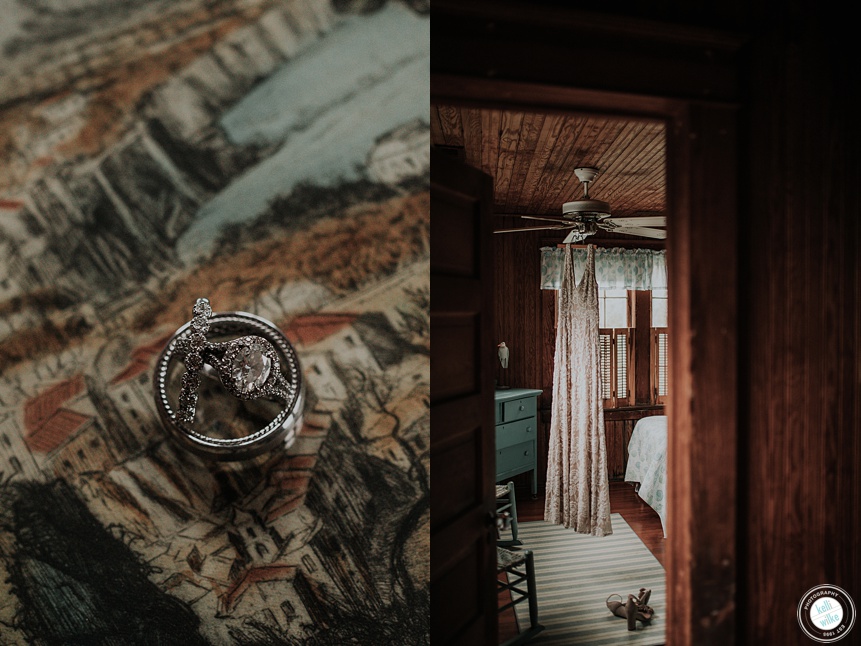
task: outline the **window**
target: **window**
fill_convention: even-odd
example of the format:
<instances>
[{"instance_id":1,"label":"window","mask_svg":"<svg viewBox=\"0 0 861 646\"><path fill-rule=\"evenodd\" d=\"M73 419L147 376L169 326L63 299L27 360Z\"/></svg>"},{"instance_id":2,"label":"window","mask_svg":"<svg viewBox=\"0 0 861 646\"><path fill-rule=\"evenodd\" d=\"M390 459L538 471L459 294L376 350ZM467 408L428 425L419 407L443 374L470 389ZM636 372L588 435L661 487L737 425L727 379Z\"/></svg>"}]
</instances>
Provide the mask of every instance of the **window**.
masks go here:
<instances>
[{"instance_id":1,"label":"window","mask_svg":"<svg viewBox=\"0 0 861 646\"><path fill-rule=\"evenodd\" d=\"M668 327L668 293L666 289L656 289L651 291L651 328L664 328Z\"/></svg>"},{"instance_id":2,"label":"window","mask_svg":"<svg viewBox=\"0 0 861 646\"><path fill-rule=\"evenodd\" d=\"M294 606L290 602L289 600L284 600L280 606L282 611L287 618L293 617L296 613Z\"/></svg>"},{"instance_id":3,"label":"window","mask_svg":"<svg viewBox=\"0 0 861 646\"><path fill-rule=\"evenodd\" d=\"M631 352L632 345L631 310L631 299L628 290L599 290L599 338L600 386L605 408L613 408L633 404L630 387L633 383L633 358Z\"/></svg>"},{"instance_id":4,"label":"window","mask_svg":"<svg viewBox=\"0 0 861 646\"><path fill-rule=\"evenodd\" d=\"M627 290L599 290L599 328L610 328L629 327L630 323L630 300Z\"/></svg>"},{"instance_id":5,"label":"window","mask_svg":"<svg viewBox=\"0 0 861 646\"><path fill-rule=\"evenodd\" d=\"M605 409L634 406L664 405L669 391L668 352L668 293L666 289L650 291L614 290L599 290L599 385Z\"/></svg>"},{"instance_id":6,"label":"window","mask_svg":"<svg viewBox=\"0 0 861 646\"><path fill-rule=\"evenodd\" d=\"M316 571L317 567L310 555L306 554L301 558L301 562L308 573L312 573Z\"/></svg>"},{"instance_id":7,"label":"window","mask_svg":"<svg viewBox=\"0 0 861 646\"><path fill-rule=\"evenodd\" d=\"M666 289L654 289L651 294L651 332L652 336L650 364L651 362L651 370L653 401L657 404L664 404L668 391L668 293Z\"/></svg>"},{"instance_id":8,"label":"window","mask_svg":"<svg viewBox=\"0 0 861 646\"><path fill-rule=\"evenodd\" d=\"M633 373L629 339L631 330L627 328L606 329L600 329L599 336L600 387L605 408L614 408L633 404L629 384L633 384Z\"/></svg>"}]
</instances>

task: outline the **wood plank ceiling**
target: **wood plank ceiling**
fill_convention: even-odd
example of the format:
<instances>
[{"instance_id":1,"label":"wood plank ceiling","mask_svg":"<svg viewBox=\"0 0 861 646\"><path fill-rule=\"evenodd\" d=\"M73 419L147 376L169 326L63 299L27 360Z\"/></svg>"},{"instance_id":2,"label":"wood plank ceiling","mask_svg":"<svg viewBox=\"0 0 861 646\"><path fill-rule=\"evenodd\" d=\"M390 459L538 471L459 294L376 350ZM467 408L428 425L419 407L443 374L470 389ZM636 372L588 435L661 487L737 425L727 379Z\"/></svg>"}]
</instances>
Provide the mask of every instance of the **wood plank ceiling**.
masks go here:
<instances>
[{"instance_id":1,"label":"wood plank ceiling","mask_svg":"<svg viewBox=\"0 0 861 646\"><path fill-rule=\"evenodd\" d=\"M534 113L444 105L431 105L431 144L454 151L469 164L491 174L494 186L494 210L496 215L542 215L561 216L562 203L583 197L583 187L573 172L575 168L585 166L596 167L601 171L590 187L590 197L610 202L613 217L662 214L666 213L665 123L657 121L633 121L624 118L566 113ZM519 219L524 227L531 223Z\"/></svg>"}]
</instances>

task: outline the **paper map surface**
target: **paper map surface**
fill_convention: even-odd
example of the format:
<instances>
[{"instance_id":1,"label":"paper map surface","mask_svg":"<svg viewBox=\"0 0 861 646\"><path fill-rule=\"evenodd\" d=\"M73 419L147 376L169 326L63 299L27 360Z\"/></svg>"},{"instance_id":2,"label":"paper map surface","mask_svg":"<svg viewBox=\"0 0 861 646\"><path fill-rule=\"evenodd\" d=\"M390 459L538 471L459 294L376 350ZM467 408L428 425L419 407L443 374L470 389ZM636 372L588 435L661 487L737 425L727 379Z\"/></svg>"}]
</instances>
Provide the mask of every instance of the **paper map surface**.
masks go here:
<instances>
[{"instance_id":1,"label":"paper map surface","mask_svg":"<svg viewBox=\"0 0 861 646\"><path fill-rule=\"evenodd\" d=\"M0 644L429 644L429 329L429 123L429 7L420 2L325 2L321 0L137 0L0 0L4 18L0 30L0 339ZM305 423L293 447L246 464L213 463L185 452L167 435L156 413L153 395L153 364L173 331L190 319L192 304L203 295L218 311L245 310L273 320L298 350L308 389Z\"/></svg>"}]
</instances>

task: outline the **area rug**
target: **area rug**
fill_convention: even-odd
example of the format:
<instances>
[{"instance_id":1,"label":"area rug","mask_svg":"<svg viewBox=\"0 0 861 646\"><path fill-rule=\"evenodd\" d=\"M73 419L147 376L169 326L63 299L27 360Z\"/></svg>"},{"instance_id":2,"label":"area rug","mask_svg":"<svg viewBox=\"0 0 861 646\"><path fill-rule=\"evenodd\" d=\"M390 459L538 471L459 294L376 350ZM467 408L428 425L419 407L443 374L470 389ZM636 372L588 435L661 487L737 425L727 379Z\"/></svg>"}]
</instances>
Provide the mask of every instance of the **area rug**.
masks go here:
<instances>
[{"instance_id":1,"label":"area rug","mask_svg":"<svg viewBox=\"0 0 861 646\"><path fill-rule=\"evenodd\" d=\"M584 535L544 521L519 523L519 537L523 542L522 549L533 550L539 621L545 628L531 643L542 646L557 645L603 645L630 644L638 646L658 646L665 643L665 573L663 567L619 514L611 514L613 534L602 538ZM649 605L653 607L655 614L649 626L637 621L637 631L627 631L627 620L612 615L604 603L610 594L619 594L626 600L629 593L637 595L641 586L652 590ZM528 603L523 602L515 606L518 623L522 631L529 627Z\"/></svg>"}]
</instances>

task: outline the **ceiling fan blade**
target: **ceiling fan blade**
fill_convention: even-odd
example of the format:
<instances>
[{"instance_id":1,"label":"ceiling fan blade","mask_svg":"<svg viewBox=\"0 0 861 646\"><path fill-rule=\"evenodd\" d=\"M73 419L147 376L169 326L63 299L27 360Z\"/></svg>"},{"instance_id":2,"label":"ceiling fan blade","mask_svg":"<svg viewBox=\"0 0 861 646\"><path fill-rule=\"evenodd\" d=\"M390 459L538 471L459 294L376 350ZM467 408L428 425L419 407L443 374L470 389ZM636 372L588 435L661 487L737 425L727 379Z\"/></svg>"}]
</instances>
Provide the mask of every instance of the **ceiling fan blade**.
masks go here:
<instances>
[{"instance_id":1,"label":"ceiling fan blade","mask_svg":"<svg viewBox=\"0 0 861 646\"><path fill-rule=\"evenodd\" d=\"M666 231L662 229L658 229L642 227L615 227L609 230L615 233L661 239L666 239Z\"/></svg>"},{"instance_id":2,"label":"ceiling fan blade","mask_svg":"<svg viewBox=\"0 0 861 646\"><path fill-rule=\"evenodd\" d=\"M550 217L544 217L525 215L521 215L517 217L525 219L536 220L541 221L554 222L562 224L565 224L571 221L570 218L566 218L560 217L556 218Z\"/></svg>"},{"instance_id":3,"label":"ceiling fan blade","mask_svg":"<svg viewBox=\"0 0 861 646\"><path fill-rule=\"evenodd\" d=\"M666 226L666 216L644 216L642 217L630 217L608 218L602 221L602 223L610 223L613 225L621 227L637 227L641 226L645 227Z\"/></svg>"},{"instance_id":4,"label":"ceiling fan blade","mask_svg":"<svg viewBox=\"0 0 861 646\"><path fill-rule=\"evenodd\" d=\"M494 233L508 233L526 231L554 230L566 230L570 229L573 225L569 226L553 226L531 227L525 227L499 230L495 230Z\"/></svg>"}]
</instances>

